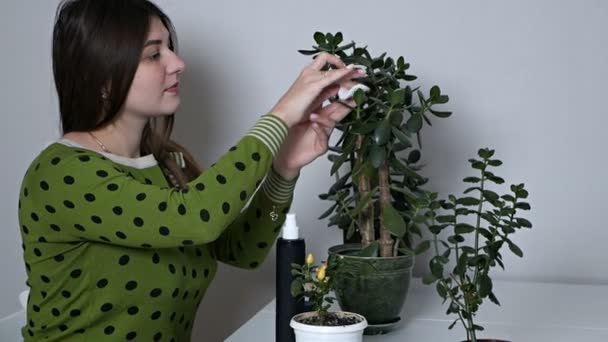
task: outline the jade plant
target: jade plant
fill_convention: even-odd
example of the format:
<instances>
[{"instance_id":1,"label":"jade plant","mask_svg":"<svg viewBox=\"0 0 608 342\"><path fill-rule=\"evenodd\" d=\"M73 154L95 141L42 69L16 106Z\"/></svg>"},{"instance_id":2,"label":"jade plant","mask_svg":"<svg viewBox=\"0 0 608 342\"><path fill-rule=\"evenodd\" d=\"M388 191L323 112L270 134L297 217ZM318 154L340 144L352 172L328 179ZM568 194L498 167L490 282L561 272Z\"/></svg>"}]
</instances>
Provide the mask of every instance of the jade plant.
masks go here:
<instances>
[{"instance_id":1,"label":"jade plant","mask_svg":"<svg viewBox=\"0 0 608 342\"><path fill-rule=\"evenodd\" d=\"M423 252L424 245L413 246L414 235L422 236L420 224L424 222L423 212L427 209L414 204L424 193L421 188L428 180L419 173L421 169L421 138L423 126L432 124L431 117L447 118L452 113L435 108L450 101L448 96L442 93L438 86L432 86L426 96L420 86L410 84L418 78L409 73L410 64L401 56L396 58L390 57L385 53L372 57L366 46L360 47L354 42L343 44L342 32L328 33L315 32L314 39L316 43L311 50L298 50L302 54L315 56L323 51L338 55L345 64L355 64L366 68L367 76L357 80L369 88L367 92L361 89L356 91L353 97L356 104L351 113L335 127L342 133L335 146L330 146L328 157L332 164L330 175L335 176L335 182L327 192L319 195L320 199L335 202L318 219L329 218L328 226L336 226L344 230L345 240L360 240L365 255L386 257ZM337 97L330 100L347 105ZM348 171L340 172L343 165L348 165ZM333 67L328 64L325 69Z\"/></svg>"},{"instance_id":2,"label":"jade plant","mask_svg":"<svg viewBox=\"0 0 608 342\"><path fill-rule=\"evenodd\" d=\"M530 210L530 204L525 200L529 195L523 184L510 185L510 193L500 195L491 188L504 183L504 179L492 172L492 168L502 165L501 160L493 159L495 151L485 148L478 151L479 159L469 159L471 166L478 174L462 180L472 185L465 190L462 198L451 194L445 199L438 199L438 194L428 192L423 205L429 208L425 215L433 239L422 242L434 250L434 256L429 261L430 273L422 279L427 284L435 284L438 295L450 304L446 314L454 314L458 316L449 327L450 330L460 321L466 331L468 340L477 342L476 331L482 331L483 327L475 323L475 317L481 304L487 299L498 305L499 301L493 290L491 271L498 266L504 269L503 254L504 246L519 257L523 257L523 251L512 241L512 234L523 228L532 228L531 222L517 215L523 210ZM448 265L455 265L451 270L447 271ZM440 238L448 236L446 240Z\"/></svg>"}]
</instances>

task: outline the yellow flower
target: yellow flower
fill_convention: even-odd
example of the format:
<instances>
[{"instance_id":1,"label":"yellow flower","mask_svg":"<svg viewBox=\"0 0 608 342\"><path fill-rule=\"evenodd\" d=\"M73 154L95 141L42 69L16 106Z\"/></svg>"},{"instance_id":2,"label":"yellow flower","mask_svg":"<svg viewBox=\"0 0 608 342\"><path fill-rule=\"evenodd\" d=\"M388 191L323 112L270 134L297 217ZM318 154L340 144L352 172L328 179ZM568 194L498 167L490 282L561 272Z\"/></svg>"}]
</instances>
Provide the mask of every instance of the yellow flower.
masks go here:
<instances>
[{"instance_id":1,"label":"yellow flower","mask_svg":"<svg viewBox=\"0 0 608 342\"><path fill-rule=\"evenodd\" d=\"M325 279L326 271L326 265L324 264L322 265L321 265L317 271L317 278L319 281L323 281L324 277Z\"/></svg>"},{"instance_id":2,"label":"yellow flower","mask_svg":"<svg viewBox=\"0 0 608 342\"><path fill-rule=\"evenodd\" d=\"M306 262L307 266L311 266L314 262L314 258L312 254L308 254L307 259L306 257Z\"/></svg>"}]
</instances>

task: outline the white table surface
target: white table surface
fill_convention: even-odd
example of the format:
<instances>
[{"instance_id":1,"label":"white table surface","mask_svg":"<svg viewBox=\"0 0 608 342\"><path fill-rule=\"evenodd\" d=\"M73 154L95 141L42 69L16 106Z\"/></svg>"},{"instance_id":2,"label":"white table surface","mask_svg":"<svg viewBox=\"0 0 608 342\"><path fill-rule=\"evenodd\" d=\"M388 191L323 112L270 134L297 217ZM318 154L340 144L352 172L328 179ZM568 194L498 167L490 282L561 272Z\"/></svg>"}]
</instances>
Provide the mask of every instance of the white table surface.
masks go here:
<instances>
[{"instance_id":1,"label":"white table surface","mask_svg":"<svg viewBox=\"0 0 608 342\"><path fill-rule=\"evenodd\" d=\"M494 292L501 303L500 308L490 301L484 302L477 316L476 323L484 327L485 331L478 334L478 338L484 337L509 340L515 342L539 341L546 342L608 342L608 285L579 285L548 283L494 281ZM456 316L445 314L447 303L443 305L433 286L424 285L419 278L413 278L402 316L403 324L396 330L386 335L364 336L364 341L403 342L409 341L450 342L462 341L467 337L459 322L451 331L447 329ZM273 300L229 337L225 342L274 342L275 305Z\"/></svg>"}]
</instances>

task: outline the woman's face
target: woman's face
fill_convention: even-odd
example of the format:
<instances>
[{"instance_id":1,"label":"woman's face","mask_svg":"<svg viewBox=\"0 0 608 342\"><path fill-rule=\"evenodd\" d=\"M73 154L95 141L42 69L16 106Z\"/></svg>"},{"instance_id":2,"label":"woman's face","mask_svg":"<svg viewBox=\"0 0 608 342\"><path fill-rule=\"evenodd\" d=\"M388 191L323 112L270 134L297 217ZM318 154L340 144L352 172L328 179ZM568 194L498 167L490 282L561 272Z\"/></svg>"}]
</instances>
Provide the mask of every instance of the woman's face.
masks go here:
<instances>
[{"instance_id":1,"label":"woman's face","mask_svg":"<svg viewBox=\"0 0 608 342\"><path fill-rule=\"evenodd\" d=\"M151 22L150 31L146 40L139 65L128 93L124 108L124 113L131 115L147 118L160 115L167 115L175 112L179 106L180 102L178 82L178 77L185 69L185 64L169 47L169 32L158 17L154 17Z\"/></svg>"}]
</instances>

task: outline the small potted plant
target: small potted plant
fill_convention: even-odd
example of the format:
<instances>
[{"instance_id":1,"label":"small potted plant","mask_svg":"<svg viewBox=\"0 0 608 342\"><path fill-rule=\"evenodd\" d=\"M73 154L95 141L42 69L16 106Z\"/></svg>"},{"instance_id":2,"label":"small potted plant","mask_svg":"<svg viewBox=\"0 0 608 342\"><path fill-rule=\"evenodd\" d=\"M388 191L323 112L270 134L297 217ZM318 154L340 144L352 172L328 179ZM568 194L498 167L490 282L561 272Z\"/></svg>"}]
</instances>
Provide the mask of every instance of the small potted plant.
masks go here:
<instances>
[{"instance_id":1,"label":"small potted plant","mask_svg":"<svg viewBox=\"0 0 608 342\"><path fill-rule=\"evenodd\" d=\"M467 332L467 341L477 342L498 340L477 339L477 332L485 330L475 322L475 315L486 298L499 306L499 301L493 290L491 272L497 265L504 269L502 250L505 246L517 256L523 257L523 252L511 239L511 235L523 228L532 228L532 224L527 219L517 216L521 210L530 210L530 204L524 201L528 196L528 191L524 188L524 184L511 185L509 194L499 195L491 189L491 184L498 185L505 183L504 179L494 174L490 169L502 165L501 161L493 158L495 151L485 148L478 151L479 159L470 159L471 167L479 172L477 176L463 178L463 181L473 185L464 191L464 197L448 196L447 200L439 200L436 193L427 193L426 204L430 209L425 214L433 239L425 241L434 249L434 257L429 261L430 273L422 279L427 284L435 284L438 295L449 303L447 314L455 314L457 317L448 329L452 329L459 321ZM445 271L448 264L456 265L450 271ZM447 241L440 239L440 235L447 236ZM441 208L446 212L440 213Z\"/></svg>"},{"instance_id":2,"label":"small potted plant","mask_svg":"<svg viewBox=\"0 0 608 342\"><path fill-rule=\"evenodd\" d=\"M344 342L362 342L362 334L367 325L365 317L355 313L336 311L330 311L334 298L328 295L332 288L332 273L336 268L323 263L319 266L314 266L314 257L309 254L304 265L292 264L292 273L294 277L291 288L292 295L300 300L308 300L314 311L297 314L291 320L290 325L294 330L297 342L316 342L321 341Z\"/></svg>"},{"instance_id":3,"label":"small potted plant","mask_svg":"<svg viewBox=\"0 0 608 342\"><path fill-rule=\"evenodd\" d=\"M355 64L366 68L367 76L356 80L368 88L366 92L360 89L354 93L355 107L336 127L342 134L328 156L332 164L330 175L335 176L335 183L319 198L333 202L318 219L330 218L328 225L343 229L345 244L329 248L330 259L338 257L340 266L349 270L336 275L335 290L341 309L365 315L370 325L365 334L385 333L396 327L408 292L415 255L424 251L426 245L415 244L416 236L422 237L420 225L425 219L419 214L426 209L418 206L417 198L423 194L421 188L428 180L419 174L421 167L421 135L423 126L430 126L432 117L446 118L452 113L436 108L448 102L449 98L435 85L426 95L419 86L410 84L418 78L407 71L411 65L402 57L393 58L384 53L373 58L366 46L360 47L353 42L344 45L342 32L326 33L316 32L313 37L316 43L311 50L299 50L302 54L314 56L323 51L338 55L345 64ZM331 101L342 101L338 98Z\"/></svg>"}]
</instances>

